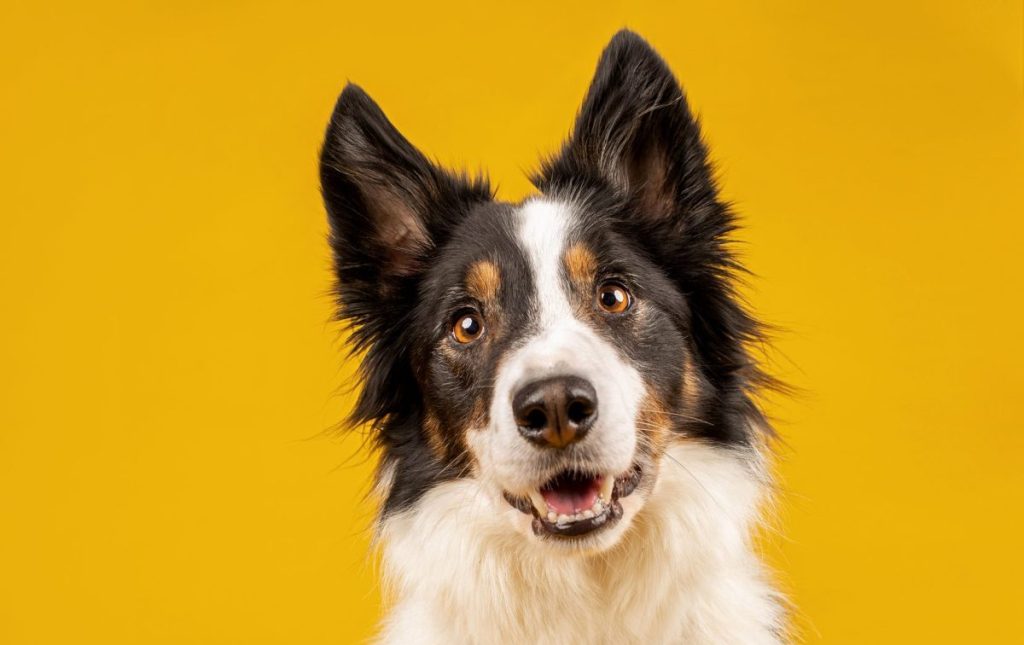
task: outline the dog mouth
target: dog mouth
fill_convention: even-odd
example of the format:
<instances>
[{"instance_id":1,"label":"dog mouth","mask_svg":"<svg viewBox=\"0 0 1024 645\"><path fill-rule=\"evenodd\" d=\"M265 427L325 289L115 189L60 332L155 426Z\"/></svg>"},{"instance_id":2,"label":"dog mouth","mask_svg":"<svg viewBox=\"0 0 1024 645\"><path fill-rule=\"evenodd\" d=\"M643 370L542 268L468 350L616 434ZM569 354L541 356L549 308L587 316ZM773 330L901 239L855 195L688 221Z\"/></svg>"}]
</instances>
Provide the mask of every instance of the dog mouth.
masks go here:
<instances>
[{"instance_id":1,"label":"dog mouth","mask_svg":"<svg viewBox=\"0 0 1024 645\"><path fill-rule=\"evenodd\" d=\"M535 534L540 537L573 538L589 534L611 526L621 519L623 512L620 500L635 491L641 479L642 467L638 464L624 474L617 476L591 473L571 469L560 472L526 497L515 496L505 491L504 497L507 502L519 511L533 516L532 528Z\"/></svg>"}]
</instances>

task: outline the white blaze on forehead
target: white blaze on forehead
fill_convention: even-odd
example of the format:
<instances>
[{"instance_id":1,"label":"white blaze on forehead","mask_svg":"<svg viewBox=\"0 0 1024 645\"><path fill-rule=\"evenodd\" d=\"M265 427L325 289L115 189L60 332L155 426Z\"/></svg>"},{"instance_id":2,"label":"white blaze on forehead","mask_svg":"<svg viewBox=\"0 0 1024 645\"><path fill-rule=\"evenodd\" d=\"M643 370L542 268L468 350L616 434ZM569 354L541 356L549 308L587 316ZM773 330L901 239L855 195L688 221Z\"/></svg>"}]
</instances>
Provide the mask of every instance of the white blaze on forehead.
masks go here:
<instances>
[{"instance_id":1,"label":"white blaze on forehead","mask_svg":"<svg viewBox=\"0 0 1024 645\"><path fill-rule=\"evenodd\" d=\"M498 483L502 489L519 494L537 487L554 473L544 469L551 455L532 445L520 435L512 410L511 399L523 386L540 379L558 376L575 376L589 381L595 387L598 403L598 414L595 424L584 440L574 447L574 454L601 472L617 475L626 471L632 464L636 443L635 418L644 390L643 382L636 369L605 339L592 327L593 321L579 319L564 281L563 256L572 232L575 217L571 204L535 199L525 203L516 213L517 241L529 264L534 291L530 308L537 315L527 334L502 362L496 375L488 428L470 436L470 444L480 463L482 474Z\"/></svg>"},{"instance_id":2,"label":"white blaze on forehead","mask_svg":"<svg viewBox=\"0 0 1024 645\"><path fill-rule=\"evenodd\" d=\"M562 258L571 224L572 214L566 204L536 199L525 203L518 214L520 218L518 231L520 242L533 272L537 301L541 315L540 326L543 330L573 315L562 282Z\"/></svg>"}]
</instances>

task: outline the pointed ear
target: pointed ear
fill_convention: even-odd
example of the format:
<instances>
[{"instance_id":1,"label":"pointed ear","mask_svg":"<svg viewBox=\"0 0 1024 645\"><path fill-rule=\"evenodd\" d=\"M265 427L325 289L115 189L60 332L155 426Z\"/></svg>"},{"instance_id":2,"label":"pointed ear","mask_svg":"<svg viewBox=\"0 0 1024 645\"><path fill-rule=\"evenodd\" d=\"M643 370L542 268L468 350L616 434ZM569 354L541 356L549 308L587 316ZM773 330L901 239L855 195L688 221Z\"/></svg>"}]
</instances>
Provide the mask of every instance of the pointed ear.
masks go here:
<instances>
[{"instance_id":1,"label":"pointed ear","mask_svg":"<svg viewBox=\"0 0 1024 645\"><path fill-rule=\"evenodd\" d=\"M473 182L448 173L433 164L396 130L373 100L360 87L349 84L339 98L328 127L320 158L320 174L323 196L329 218L343 317L359 318L402 290L402 286L421 272L439 241L472 203L490 199L490 191L484 181Z\"/></svg>"},{"instance_id":2,"label":"pointed ear","mask_svg":"<svg viewBox=\"0 0 1024 645\"><path fill-rule=\"evenodd\" d=\"M679 84L662 58L639 35L623 29L616 34L604 51L569 140L558 155L544 163L534 183L543 191L572 187L582 180L605 184L635 199L642 213L656 219L665 219L716 197L716 192L699 129L690 112Z\"/></svg>"}]
</instances>

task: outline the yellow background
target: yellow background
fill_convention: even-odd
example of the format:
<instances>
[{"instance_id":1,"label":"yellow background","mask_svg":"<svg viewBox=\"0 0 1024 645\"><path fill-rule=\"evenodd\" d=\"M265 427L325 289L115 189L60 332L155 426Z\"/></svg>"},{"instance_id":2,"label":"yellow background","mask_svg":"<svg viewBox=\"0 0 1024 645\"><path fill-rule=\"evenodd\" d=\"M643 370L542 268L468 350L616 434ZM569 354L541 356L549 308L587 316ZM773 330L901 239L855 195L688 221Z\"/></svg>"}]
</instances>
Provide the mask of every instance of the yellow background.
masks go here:
<instances>
[{"instance_id":1,"label":"yellow background","mask_svg":"<svg viewBox=\"0 0 1024 645\"><path fill-rule=\"evenodd\" d=\"M626 24L648 37L679 74L705 126L726 190L747 219L745 257L758 276L746 292L758 312L782 328L771 369L804 391L771 407L781 430L779 531L764 548L799 609L798 623L807 641L833 643L1010 642L1024 631L1021 496L1024 473L1021 220L1024 216L1024 13L1019 2L875 2L505 3L509 8L425 4L192 2L5 3L0 33L0 643L345 643L369 636L380 611L374 566L365 557L371 506L361 501L371 466L357 439L322 438L350 404L338 330L330 324L329 272L315 162L323 127L346 78L361 83L416 145L447 164L488 169L507 199L528 193L524 173L566 133L603 44Z\"/></svg>"}]
</instances>

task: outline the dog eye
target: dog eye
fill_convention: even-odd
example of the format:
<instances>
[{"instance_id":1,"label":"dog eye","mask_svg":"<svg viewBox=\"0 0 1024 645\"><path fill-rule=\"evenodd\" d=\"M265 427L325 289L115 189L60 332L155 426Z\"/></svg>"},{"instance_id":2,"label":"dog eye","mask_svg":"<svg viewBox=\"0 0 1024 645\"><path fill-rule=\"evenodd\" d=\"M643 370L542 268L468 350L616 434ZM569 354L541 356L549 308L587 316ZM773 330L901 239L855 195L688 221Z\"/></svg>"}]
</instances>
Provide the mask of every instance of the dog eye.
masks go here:
<instances>
[{"instance_id":1,"label":"dog eye","mask_svg":"<svg viewBox=\"0 0 1024 645\"><path fill-rule=\"evenodd\" d=\"M632 303L632 299L628 290L623 286L616 282L604 282L598 288L596 295L597 304L604 312L615 314L620 314L626 312L630 307Z\"/></svg>"},{"instance_id":2,"label":"dog eye","mask_svg":"<svg viewBox=\"0 0 1024 645\"><path fill-rule=\"evenodd\" d=\"M482 335L484 328L482 318L475 312L465 312L456 317L452 330L452 336L459 344L467 344L476 340Z\"/></svg>"}]
</instances>

